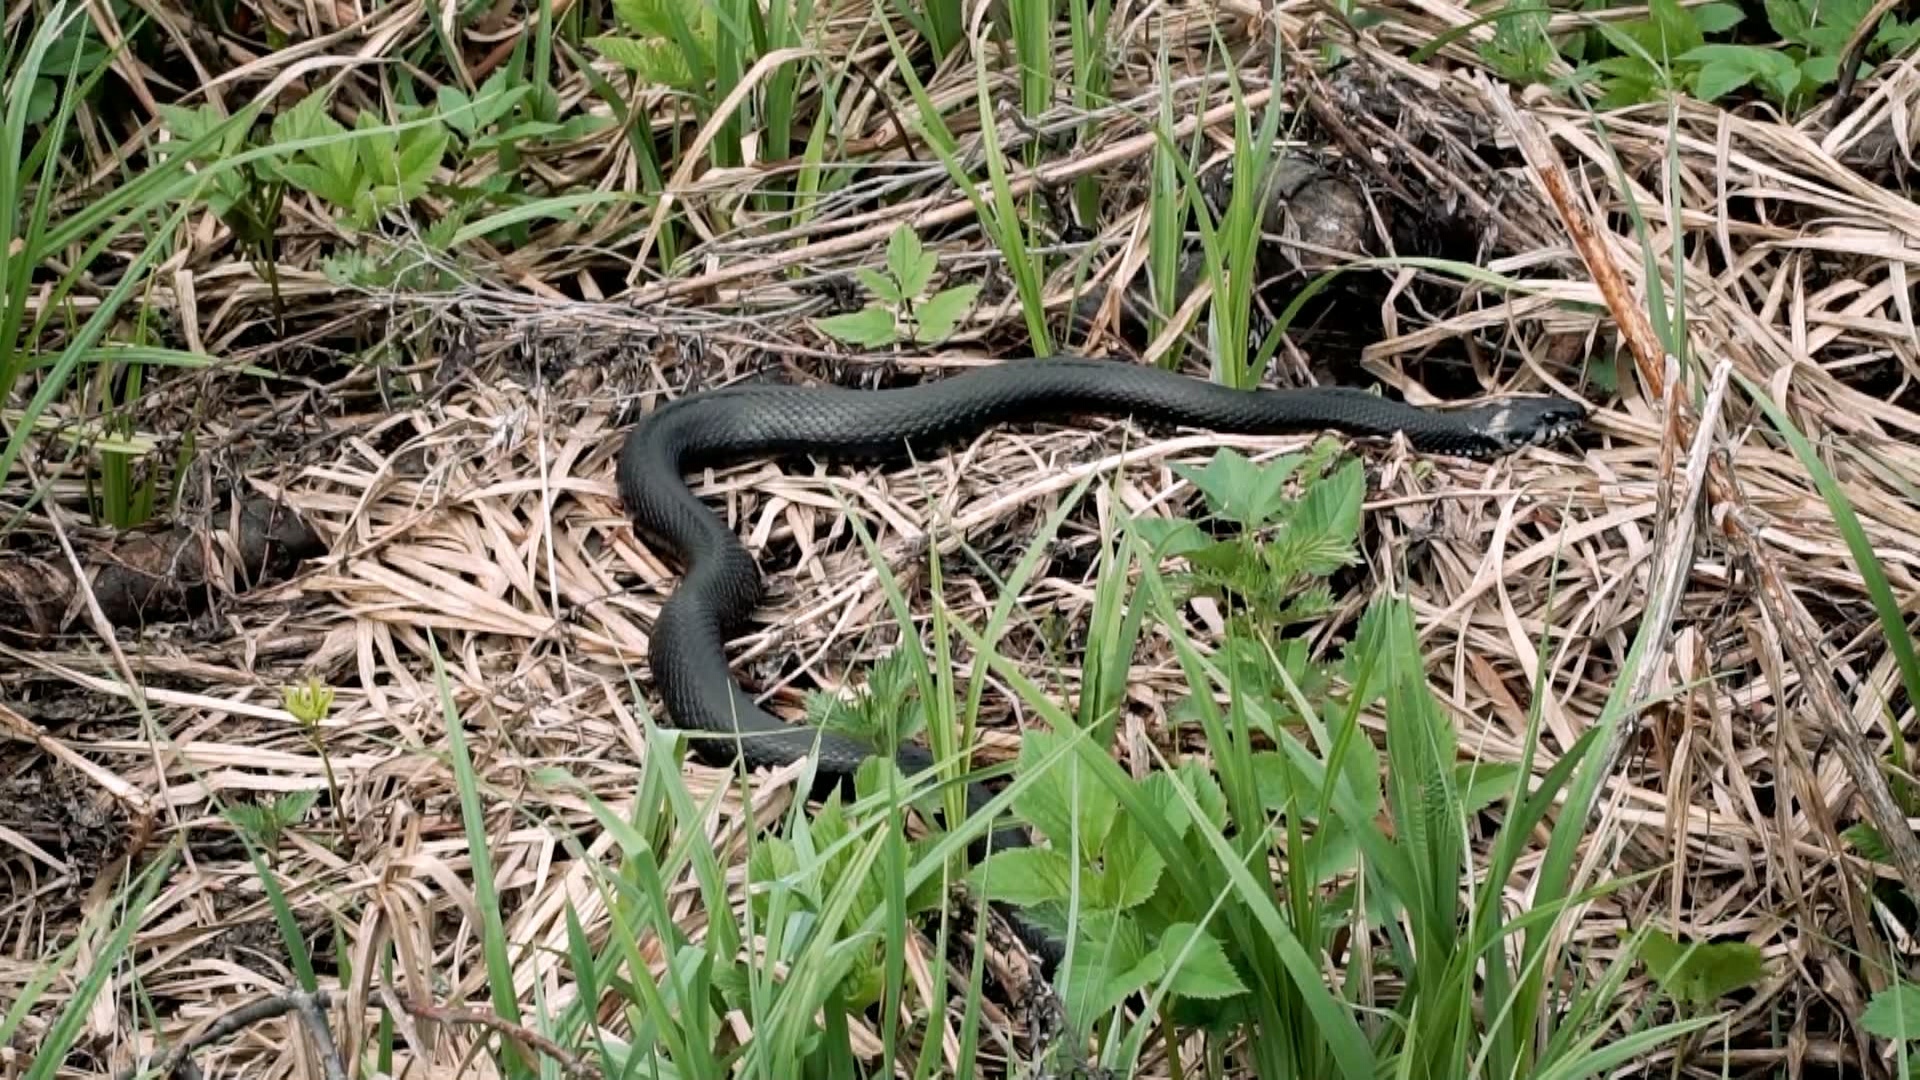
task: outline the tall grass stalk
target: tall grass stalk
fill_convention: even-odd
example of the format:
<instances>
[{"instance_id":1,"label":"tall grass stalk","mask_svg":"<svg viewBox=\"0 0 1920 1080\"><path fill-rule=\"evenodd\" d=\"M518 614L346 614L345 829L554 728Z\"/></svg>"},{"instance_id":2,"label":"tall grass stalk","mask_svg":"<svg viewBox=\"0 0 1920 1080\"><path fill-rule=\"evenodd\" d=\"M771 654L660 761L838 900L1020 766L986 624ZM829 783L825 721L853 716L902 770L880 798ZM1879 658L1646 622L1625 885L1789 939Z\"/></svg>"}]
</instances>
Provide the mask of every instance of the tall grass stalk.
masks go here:
<instances>
[{"instance_id":1,"label":"tall grass stalk","mask_svg":"<svg viewBox=\"0 0 1920 1080\"><path fill-rule=\"evenodd\" d=\"M1049 355L1055 350L1046 319L1044 291L1044 255L1031 249L1021 221L1031 217L1012 194L1007 163L996 138L994 101L985 65L986 49L976 50L976 104L982 119L983 152L988 166L990 197L982 193L964 170L956 142L923 83L912 69L905 47L891 27L883 24L893 55L913 97L920 129L956 186L968 194L983 230L994 242L1003 257L1021 303L1031 348L1037 355Z\"/></svg>"},{"instance_id":2,"label":"tall grass stalk","mask_svg":"<svg viewBox=\"0 0 1920 1080\"><path fill-rule=\"evenodd\" d=\"M1051 107L1054 95L1055 29L1058 22L1055 0L1006 0L1020 91L1019 104L1028 119L1037 119ZM975 65L984 68L989 52L984 42L975 42ZM1069 0L1070 6L1078 9L1080 0ZM983 102L983 117L992 115Z\"/></svg>"},{"instance_id":3,"label":"tall grass stalk","mask_svg":"<svg viewBox=\"0 0 1920 1080\"><path fill-rule=\"evenodd\" d=\"M1188 188L1182 181L1182 163L1171 136L1175 128L1173 98L1166 44L1161 42L1157 71L1161 74L1158 104L1161 138L1155 141L1151 170L1148 276L1153 308L1149 329L1151 339L1160 339L1179 303L1180 265L1189 213ZM1178 335L1159 359L1163 367L1178 368L1185 353L1185 335ZM1205 140L1195 139L1186 170L1189 175L1198 166L1197 156Z\"/></svg>"},{"instance_id":4,"label":"tall grass stalk","mask_svg":"<svg viewBox=\"0 0 1920 1080\"><path fill-rule=\"evenodd\" d=\"M1226 206L1217 221L1195 172L1182 168L1188 199L1199 227L1206 277L1211 291L1208 321L1208 341L1213 360L1214 378L1229 386L1245 389L1258 385L1264 365L1253 352L1250 337L1263 222L1270 183L1270 166L1284 108L1284 94L1271 94L1256 132L1237 68L1228 66L1227 80L1235 108L1230 190ZM1284 47L1277 30L1269 85L1277 88L1284 84ZM1161 142L1172 143L1171 126L1160 128Z\"/></svg>"}]
</instances>

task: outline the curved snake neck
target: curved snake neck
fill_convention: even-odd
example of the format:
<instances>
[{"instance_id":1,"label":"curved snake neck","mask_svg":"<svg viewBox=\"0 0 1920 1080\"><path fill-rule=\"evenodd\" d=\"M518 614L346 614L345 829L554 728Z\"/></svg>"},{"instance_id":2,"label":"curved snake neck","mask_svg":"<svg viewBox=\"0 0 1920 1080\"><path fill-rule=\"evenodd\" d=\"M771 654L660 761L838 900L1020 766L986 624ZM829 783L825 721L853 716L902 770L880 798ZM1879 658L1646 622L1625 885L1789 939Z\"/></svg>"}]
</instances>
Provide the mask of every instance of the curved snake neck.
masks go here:
<instances>
[{"instance_id":1,"label":"curved snake neck","mask_svg":"<svg viewBox=\"0 0 1920 1080\"><path fill-rule=\"evenodd\" d=\"M685 472L754 457L783 456L878 460L925 455L997 425L1101 415L1240 434L1281 434L1334 429L1359 438L1404 434L1416 451L1479 458L1493 457L1557 438L1585 423L1585 407L1562 398L1515 398L1451 412L1430 411L1348 388L1241 391L1153 367L1115 360L1039 358L1001 364L907 388L873 391L766 385L728 387L683 397L650 413L633 428L623 446L617 471L619 494L637 529L684 565L684 582L662 606L650 636L650 671L673 727L714 737L692 739L694 750L717 764L773 768L816 755L816 797L837 786L849 789L856 769L874 748L844 735L786 723L761 708L733 679L724 648L763 596L760 569L738 537L684 484ZM934 765L929 751L909 744L898 753L899 766L910 777ZM1024 830L1007 829L992 837L996 850L1027 845ZM1030 944L1053 955L1059 944L1014 920ZM969 813L977 812L992 795L977 782L968 788Z\"/></svg>"}]
</instances>

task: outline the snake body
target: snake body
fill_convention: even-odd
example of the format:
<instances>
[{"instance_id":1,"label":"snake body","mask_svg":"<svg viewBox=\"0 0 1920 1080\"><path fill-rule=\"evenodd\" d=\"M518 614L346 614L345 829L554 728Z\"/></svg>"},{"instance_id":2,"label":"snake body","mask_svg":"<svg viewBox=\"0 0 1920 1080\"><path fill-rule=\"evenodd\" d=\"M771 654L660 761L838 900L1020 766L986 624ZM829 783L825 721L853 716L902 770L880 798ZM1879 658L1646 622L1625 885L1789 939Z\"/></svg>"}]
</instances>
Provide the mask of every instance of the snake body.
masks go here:
<instances>
[{"instance_id":1,"label":"snake body","mask_svg":"<svg viewBox=\"0 0 1920 1080\"><path fill-rule=\"evenodd\" d=\"M692 740L695 751L715 762L772 768L816 755L816 795L839 785L848 790L856 770L874 748L839 733L788 724L763 709L733 679L724 647L763 597L760 569L734 532L688 488L682 477L690 471L764 456L876 461L929 454L997 425L1100 415L1241 434L1278 434L1332 429L1363 438L1404 433L1416 451L1474 458L1494 457L1557 438L1584 423L1586 408L1560 397L1515 398L1448 412L1430 411L1348 387L1244 391L1126 360L1039 358L1004 363L910 387L874 391L771 385L735 386L691 394L652 411L630 431L617 464L618 491L637 530L683 565L684 581L662 606L650 636L650 673L673 727L711 737ZM935 764L928 750L905 744L897 762L910 778ZM1023 831L1005 830L992 838L997 850L1027 844ZM991 794L977 782L968 788L968 810L976 813Z\"/></svg>"}]
</instances>

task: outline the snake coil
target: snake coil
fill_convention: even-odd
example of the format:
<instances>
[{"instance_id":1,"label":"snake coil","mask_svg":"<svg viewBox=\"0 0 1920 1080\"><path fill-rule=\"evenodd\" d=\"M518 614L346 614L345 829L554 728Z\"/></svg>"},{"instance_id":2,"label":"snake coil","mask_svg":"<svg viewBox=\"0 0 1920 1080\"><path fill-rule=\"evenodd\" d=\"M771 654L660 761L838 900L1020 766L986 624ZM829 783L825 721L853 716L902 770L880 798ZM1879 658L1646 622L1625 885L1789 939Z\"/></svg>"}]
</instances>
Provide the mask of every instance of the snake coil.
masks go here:
<instances>
[{"instance_id":1,"label":"snake coil","mask_svg":"<svg viewBox=\"0 0 1920 1080\"><path fill-rule=\"evenodd\" d=\"M911 387L874 391L765 385L729 387L689 395L656 409L635 425L622 447L617 470L619 494L638 531L683 565L685 581L662 606L650 635L650 673L674 728L717 737L692 740L695 751L716 764L776 768L815 754L818 797L835 786L847 788L872 747L840 734L786 723L764 710L733 680L724 647L763 596L760 570L740 539L684 484L686 472L756 457L798 456L874 461L926 455L996 425L1101 415L1240 434L1281 434L1331 429L1362 438L1404 434L1417 452L1487 459L1555 439L1584 424L1588 411L1577 402L1551 397L1517 397L1444 413L1399 403L1353 388L1322 388L1244 391L1132 362L1081 358L1037 358L1003 363ZM1010 911L1009 919L1045 960L1058 960L1059 943ZM899 766L910 778L934 765L929 751L907 744L898 753ZM1024 830L1006 829L992 837L995 850L1028 844ZM968 786L968 811L975 814L992 795L978 782Z\"/></svg>"}]
</instances>

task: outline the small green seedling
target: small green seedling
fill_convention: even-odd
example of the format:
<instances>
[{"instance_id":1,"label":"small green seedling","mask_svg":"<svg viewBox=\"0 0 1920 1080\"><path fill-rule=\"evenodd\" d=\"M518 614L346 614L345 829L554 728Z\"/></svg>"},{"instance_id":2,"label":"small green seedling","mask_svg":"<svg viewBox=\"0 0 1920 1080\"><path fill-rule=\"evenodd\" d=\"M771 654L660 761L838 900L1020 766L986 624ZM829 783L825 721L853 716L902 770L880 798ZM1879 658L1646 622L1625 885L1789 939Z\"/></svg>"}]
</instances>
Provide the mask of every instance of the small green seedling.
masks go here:
<instances>
[{"instance_id":1,"label":"small green seedling","mask_svg":"<svg viewBox=\"0 0 1920 1080\"><path fill-rule=\"evenodd\" d=\"M844 343L865 347L885 346L906 340L921 344L932 344L949 337L981 289L978 284L961 284L927 296L937 261L907 225L898 226L888 241L886 273L860 267L854 273L877 300L859 311L815 320L818 329Z\"/></svg>"}]
</instances>

